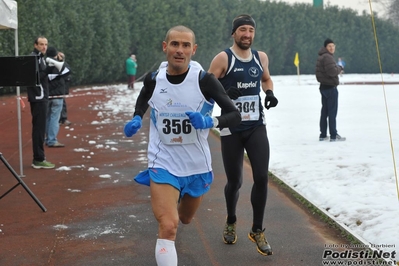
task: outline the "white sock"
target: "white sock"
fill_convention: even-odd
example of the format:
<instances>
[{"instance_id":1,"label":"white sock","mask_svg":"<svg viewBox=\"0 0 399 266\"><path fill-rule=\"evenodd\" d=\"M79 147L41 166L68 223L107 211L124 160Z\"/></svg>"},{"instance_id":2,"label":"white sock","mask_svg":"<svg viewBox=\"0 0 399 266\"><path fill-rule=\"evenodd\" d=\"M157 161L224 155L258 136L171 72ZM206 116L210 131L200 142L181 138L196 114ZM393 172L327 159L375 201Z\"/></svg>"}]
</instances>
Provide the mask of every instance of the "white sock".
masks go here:
<instances>
[{"instance_id":1,"label":"white sock","mask_svg":"<svg viewBox=\"0 0 399 266\"><path fill-rule=\"evenodd\" d=\"M156 261L158 266L177 266L177 253L175 247L175 242L170 240L164 239L157 239L157 241L155 249L155 255Z\"/></svg>"}]
</instances>

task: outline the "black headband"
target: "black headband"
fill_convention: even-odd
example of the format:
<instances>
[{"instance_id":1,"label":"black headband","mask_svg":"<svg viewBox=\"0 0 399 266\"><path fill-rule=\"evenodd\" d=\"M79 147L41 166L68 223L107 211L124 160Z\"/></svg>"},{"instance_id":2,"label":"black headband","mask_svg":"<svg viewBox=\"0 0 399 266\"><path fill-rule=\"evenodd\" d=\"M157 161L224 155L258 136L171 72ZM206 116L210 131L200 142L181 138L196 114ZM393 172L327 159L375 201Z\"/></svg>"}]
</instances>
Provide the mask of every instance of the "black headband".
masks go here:
<instances>
[{"instance_id":1,"label":"black headband","mask_svg":"<svg viewBox=\"0 0 399 266\"><path fill-rule=\"evenodd\" d=\"M243 25L249 25L254 27L255 28L256 28L256 24L254 20L251 16L247 15L243 16L241 16L235 19L233 22L232 35L237 29L237 28Z\"/></svg>"}]
</instances>

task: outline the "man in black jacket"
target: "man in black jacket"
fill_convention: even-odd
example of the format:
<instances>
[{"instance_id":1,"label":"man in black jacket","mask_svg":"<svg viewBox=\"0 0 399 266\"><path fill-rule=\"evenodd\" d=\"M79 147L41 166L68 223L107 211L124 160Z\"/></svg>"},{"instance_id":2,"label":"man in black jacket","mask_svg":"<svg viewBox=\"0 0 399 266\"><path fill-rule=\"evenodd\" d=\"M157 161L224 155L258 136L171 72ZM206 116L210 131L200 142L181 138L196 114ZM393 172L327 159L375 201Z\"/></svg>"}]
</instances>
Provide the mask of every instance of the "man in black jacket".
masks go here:
<instances>
[{"instance_id":1,"label":"man in black jacket","mask_svg":"<svg viewBox=\"0 0 399 266\"><path fill-rule=\"evenodd\" d=\"M338 92L337 87L339 84L339 80L338 75L343 71L343 66L337 65L333 56L335 49L335 44L331 39L327 38L324 43L324 45L319 51L316 66L316 77L320 84L319 90L321 94L322 106L320 120L320 133L319 140L324 141L329 139L327 135L327 126L328 124L330 135L330 142L339 141L345 141L346 137L342 137L337 133L336 124L336 119L338 107Z\"/></svg>"},{"instance_id":2,"label":"man in black jacket","mask_svg":"<svg viewBox=\"0 0 399 266\"><path fill-rule=\"evenodd\" d=\"M30 54L37 57L38 61L38 68L40 79L40 84L34 87L27 87L28 99L30 103L32 118L32 136L33 158L32 167L36 169L50 169L56 166L46 160L44 150L44 142L46 126L46 118L48 102L48 76L50 69L46 64L44 57L47 50L48 42L46 38L42 36L40 36L35 39L33 52Z\"/></svg>"},{"instance_id":3,"label":"man in black jacket","mask_svg":"<svg viewBox=\"0 0 399 266\"><path fill-rule=\"evenodd\" d=\"M69 69L69 73L65 79L65 95L67 95L69 94L69 90L71 79L72 70L71 70L70 66L65 60L65 55L64 53L59 51L58 54L58 60L64 62L64 66ZM67 110L67 106L65 97L64 96L63 103L63 107L61 113L60 119L59 121L60 125L68 126L72 124L71 123L68 119Z\"/></svg>"},{"instance_id":4,"label":"man in black jacket","mask_svg":"<svg viewBox=\"0 0 399 266\"><path fill-rule=\"evenodd\" d=\"M66 78L69 74L69 68L65 67L65 63L64 62L62 69L58 69L55 67L51 67L51 71L48 76L49 82L49 102L47 114L46 131L46 138L45 142L48 147L64 147L65 145L57 141L57 137L59 130L60 125L59 122L63 106L63 103L66 92L65 91L65 83ZM60 56L56 48L52 47L48 47L46 54L48 59L49 58L53 59L57 61L61 61Z\"/></svg>"}]
</instances>

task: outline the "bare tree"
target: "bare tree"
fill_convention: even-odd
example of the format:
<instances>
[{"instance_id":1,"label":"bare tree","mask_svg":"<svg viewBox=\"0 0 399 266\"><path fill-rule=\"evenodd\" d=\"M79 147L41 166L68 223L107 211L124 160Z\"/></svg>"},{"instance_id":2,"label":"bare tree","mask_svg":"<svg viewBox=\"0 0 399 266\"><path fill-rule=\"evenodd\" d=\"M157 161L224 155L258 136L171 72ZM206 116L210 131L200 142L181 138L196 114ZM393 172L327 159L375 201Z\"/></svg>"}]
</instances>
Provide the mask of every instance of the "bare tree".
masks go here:
<instances>
[{"instance_id":1,"label":"bare tree","mask_svg":"<svg viewBox=\"0 0 399 266\"><path fill-rule=\"evenodd\" d=\"M382 7L387 19L391 20L395 25L399 26L399 0L375 0L375 2L379 4Z\"/></svg>"},{"instance_id":2,"label":"bare tree","mask_svg":"<svg viewBox=\"0 0 399 266\"><path fill-rule=\"evenodd\" d=\"M389 7L388 14L389 18L393 21L395 25L399 26L399 0L390 0L390 2L391 2Z\"/></svg>"}]
</instances>

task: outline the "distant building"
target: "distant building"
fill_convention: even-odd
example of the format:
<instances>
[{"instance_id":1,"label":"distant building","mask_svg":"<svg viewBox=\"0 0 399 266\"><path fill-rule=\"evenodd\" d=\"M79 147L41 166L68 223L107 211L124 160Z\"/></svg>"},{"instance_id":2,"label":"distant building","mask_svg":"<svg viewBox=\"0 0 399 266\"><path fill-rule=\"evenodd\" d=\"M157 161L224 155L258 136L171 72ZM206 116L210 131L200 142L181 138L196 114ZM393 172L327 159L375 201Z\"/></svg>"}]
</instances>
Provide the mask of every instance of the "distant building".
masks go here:
<instances>
[{"instance_id":1,"label":"distant building","mask_svg":"<svg viewBox=\"0 0 399 266\"><path fill-rule=\"evenodd\" d=\"M315 7L319 7L323 8L323 0L313 0L313 6Z\"/></svg>"}]
</instances>

